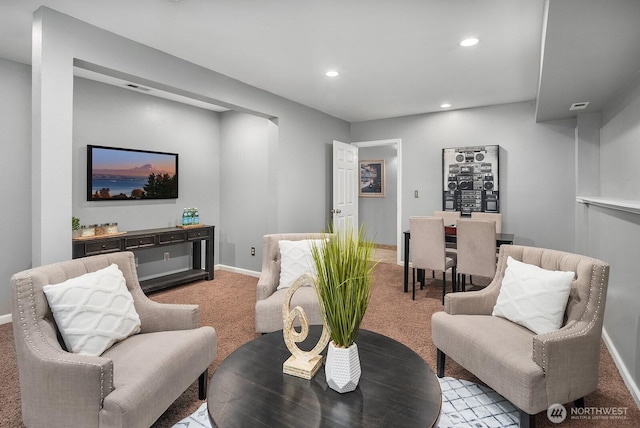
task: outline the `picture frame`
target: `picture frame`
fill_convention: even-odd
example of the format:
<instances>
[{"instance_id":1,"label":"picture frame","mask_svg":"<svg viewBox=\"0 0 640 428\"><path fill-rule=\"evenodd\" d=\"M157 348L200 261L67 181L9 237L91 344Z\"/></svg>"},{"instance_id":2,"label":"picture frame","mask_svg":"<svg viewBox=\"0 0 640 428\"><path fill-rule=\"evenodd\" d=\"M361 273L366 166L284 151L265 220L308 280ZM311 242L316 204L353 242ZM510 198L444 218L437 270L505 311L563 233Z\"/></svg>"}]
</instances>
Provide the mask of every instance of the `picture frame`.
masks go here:
<instances>
[{"instance_id":1,"label":"picture frame","mask_svg":"<svg viewBox=\"0 0 640 428\"><path fill-rule=\"evenodd\" d=\"M386 193L386 184L385 159L377 159L375 160L363 160L359 161L359 192L358 190L359 197L385 197Z\"/></svg>"}]
</instances>

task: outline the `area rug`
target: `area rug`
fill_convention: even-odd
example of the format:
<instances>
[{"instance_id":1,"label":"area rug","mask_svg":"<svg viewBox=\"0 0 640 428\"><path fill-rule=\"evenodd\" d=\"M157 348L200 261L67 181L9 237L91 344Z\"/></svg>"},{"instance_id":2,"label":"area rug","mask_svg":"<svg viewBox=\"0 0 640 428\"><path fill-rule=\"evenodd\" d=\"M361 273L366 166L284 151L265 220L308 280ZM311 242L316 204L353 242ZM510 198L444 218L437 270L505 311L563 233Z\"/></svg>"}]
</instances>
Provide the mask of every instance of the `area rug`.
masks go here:
<instances>
[{"instance_id":1,"label":"area rug","mask_svg":"<svg viewBox=\"0 0 640 428\"><path fill-rule=\"evenodd\" d=\"M460 427L518 427L519 416L516 408L507 400L488 387L464 380L449 377L439 378L442 395L442 410L438 426L439 428ZM208 416L206 403L200 406L197 411L188 417L175 424L173 428L211 428Z\"/></svg>"}]
</instances>

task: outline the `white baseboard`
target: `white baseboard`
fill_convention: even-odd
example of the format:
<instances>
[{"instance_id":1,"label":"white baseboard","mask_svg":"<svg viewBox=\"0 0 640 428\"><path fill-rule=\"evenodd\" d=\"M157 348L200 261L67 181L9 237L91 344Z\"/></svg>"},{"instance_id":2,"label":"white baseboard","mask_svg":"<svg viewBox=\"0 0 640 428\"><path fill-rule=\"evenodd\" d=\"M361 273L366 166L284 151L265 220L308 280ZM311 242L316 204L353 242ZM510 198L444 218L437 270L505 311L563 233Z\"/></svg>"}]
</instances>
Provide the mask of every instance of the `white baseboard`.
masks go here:
<instances>
[{"instance_id":1,"label":"white baseboard","mask_svg":"<svg viewBox=\"0 0 640 428\"><path fill-rule=\"evenodd\" d=\"M0 325L3 324L11 323L12 321L12 315L10 314L6 314L4 315L0 315Z\"/></svg>"},{"instance_id":2,"label":"white baseboard","mask_svg":"<svg viewBox=\"0 0 640 428\"><path fill-rule=\"evenodd\" d=\"M605 344L625 384L629 390L637 406L640 408L640 390L633 379L622 360L620 355L614 345L604 328L603 329L602 336Z\"/></svg>"},{"instance_id":3,"label":"white baseboard","mask_svg":"<svg viewBox=\"0 0 640 428\"><path fill-rule=\"evenodd\" d=\"M254 271L235 267L231 266L218 264L218 265L215 266L215 270L216 269L242 274L255 277L260 277L261 272Z\"/></svg>"}]
</instances>

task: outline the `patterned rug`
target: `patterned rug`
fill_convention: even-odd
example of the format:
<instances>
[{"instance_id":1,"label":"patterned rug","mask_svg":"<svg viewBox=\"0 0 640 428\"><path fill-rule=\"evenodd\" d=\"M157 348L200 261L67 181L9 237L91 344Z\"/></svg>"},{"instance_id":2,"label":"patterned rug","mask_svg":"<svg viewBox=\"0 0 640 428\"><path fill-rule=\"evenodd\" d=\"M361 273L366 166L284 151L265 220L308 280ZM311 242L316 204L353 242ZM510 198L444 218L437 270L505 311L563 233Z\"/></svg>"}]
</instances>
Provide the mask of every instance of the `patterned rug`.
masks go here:
<instances>
[{"instance_id":1,"label":"patterned rug","mask_svg":"<svg viewBox=\"0 0 640 428\"><path fill-rule=\"evenodd\" d=\"M439 423L439 428L458 427L518 427L519 416L517 410L511 403L491 389L485 386L476 384L465 380L460 380L449 377L439 379L443 397L442 410ZM206 402L190 416L175 424L173 428L211 428L208 416Z\"/></svg>"}]
</instances>

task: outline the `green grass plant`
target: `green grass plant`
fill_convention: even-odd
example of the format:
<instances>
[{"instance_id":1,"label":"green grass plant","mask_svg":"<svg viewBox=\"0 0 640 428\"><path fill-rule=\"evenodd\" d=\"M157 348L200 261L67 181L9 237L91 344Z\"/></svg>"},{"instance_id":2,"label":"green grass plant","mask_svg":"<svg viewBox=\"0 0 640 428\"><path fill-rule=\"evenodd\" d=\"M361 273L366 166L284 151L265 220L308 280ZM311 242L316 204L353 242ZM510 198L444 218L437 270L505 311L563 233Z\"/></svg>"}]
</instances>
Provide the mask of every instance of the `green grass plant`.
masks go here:
<instances>
[{"instance_id":1,"label":"green grass plant","mask_svg":"<svg viewBox=\"0 0 640 428\"><path fill-rule=\"evenodd\" d=\"M337 347L348 347L355 342L363 318L371 297L373 282L373 272L376 262L372 261L374 249L374 243L366 239L361 227L355 235L352 230L325 235L327 239L318 244L312 246L312 258L318 273L315 282L316 290L326 324L330 331L331 339Z\"/></svg>"}]
</instances>

